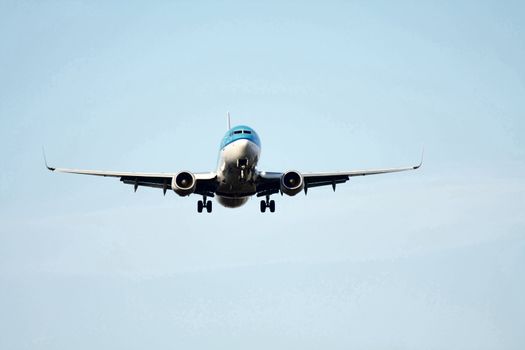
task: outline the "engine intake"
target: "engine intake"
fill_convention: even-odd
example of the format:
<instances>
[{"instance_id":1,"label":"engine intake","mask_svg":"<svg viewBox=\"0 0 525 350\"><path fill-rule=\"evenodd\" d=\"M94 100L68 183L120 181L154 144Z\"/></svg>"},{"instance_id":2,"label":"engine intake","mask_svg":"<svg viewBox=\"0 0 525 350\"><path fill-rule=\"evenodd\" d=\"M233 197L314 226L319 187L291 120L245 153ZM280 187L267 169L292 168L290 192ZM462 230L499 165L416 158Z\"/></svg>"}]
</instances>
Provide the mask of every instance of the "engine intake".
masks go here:
<instances>
[{"instance_id":1,"label":"engine intake","mask_svg":"<svg viewBox=\"0 0 525 350\"><path fill-rule=\"evenodd\" d=\"M180 196L188 196L195 192L196 186L196 181L195 177L192 173L183 171L179 173L174 177L173 177L171 186L173 191L177 193Z\"/></svg>"},{"instance_id":2,"label":"engine intake","mask_svg":"<svg viewBox=\"0 0 525 350\"><path fill-rule=\"evenodd\" d=\"M299 172L295 171L290 171L286 173L281 177L281 191L286 194L290 196L295 196L304 189L304 181L303 177Z\"/></svg>"}]
</instances>

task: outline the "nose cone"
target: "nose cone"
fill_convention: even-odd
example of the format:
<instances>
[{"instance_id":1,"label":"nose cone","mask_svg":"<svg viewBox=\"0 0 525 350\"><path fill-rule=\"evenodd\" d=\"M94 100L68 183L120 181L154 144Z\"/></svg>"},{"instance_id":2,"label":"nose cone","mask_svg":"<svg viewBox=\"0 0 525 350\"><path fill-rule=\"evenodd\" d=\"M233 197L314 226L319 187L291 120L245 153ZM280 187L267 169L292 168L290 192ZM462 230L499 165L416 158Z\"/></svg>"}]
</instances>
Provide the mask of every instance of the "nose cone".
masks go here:
<instances>
[{"instance_id":1,"label":"nose cone","mask_svg":"<svg viewBox=\"0 0 525 350\"><path fill-rule=\"evenodd\" d=\"M237 153L240 154L238 153L245 155L249 157L253 157L260 152L260 149L258 145L251 140L247 139L242 139L235 142L235 144Z\"/></svg>"},{"instance_id":2,"label":"nose cone","mask_svg":"<svg viewBox=\"0 0 525 350\"><path fill-rule=\"evenodd\" d=\"M237 149L238 152L246 153L250 148L251 147L251 143L249 140L245 139L238 139L234 144L234 145Z\"/></svg>"},{"instance_id":3,"label":"nose cone","mask_svg":"<svg viewBox=\"0 0 525 350\"><path fill-rule=\"evenodd\" d=\"M237 164L239 159L248 159L250 164L254 163L254 159L258 157L259 150L258 146L249 140L245 139L239 139L227 146L224 151L224 156L227 162Z\"/></svg>"}]
</instances>

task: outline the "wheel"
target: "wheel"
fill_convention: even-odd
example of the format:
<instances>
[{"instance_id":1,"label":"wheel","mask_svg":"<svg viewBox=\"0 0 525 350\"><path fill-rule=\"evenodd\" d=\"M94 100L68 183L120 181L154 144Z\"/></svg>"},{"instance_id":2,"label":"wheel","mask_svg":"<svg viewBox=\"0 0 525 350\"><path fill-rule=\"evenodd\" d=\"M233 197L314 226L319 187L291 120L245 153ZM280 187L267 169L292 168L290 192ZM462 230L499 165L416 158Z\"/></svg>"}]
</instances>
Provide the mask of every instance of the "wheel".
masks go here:
<instances>
[{"instance_id":1,"label":"wheel","mask_svg":"<svg viewBox=\"0 0 525 350\"><path fill-rule=\"evenodd\" d=\"M198 213L202 213L203 209L204 206L203 201L199 200L198 203L197 207Z\"/></svg>"},{"instance_id":2,"label":"wheel","mask_svg":"<svg viewBox=\"0 0 525 350\"><path fill-rule=\"evenodd\" d=\"M208 213L211 213L212 211L212 202L210 201L209 200L206 204L206 208Z\"/></svg>"},{"instance_id":3,"label":"wheel","mask_svg":"<svg viewBox=\"0 0 525 350\"><path fill-rule=\"evenodd\" d=\"M266 211L266 203L264 200L260 202L260 209L262 213L265 213Z\"/></svg>"},{"instance_id":4,"label":"wheel","mask_svg":"<svg viewBox=\"0 0 525 350\"><path fill-rule=\"evenodd\" d=\"M269 204L270 210L270 212L274 213L276 208L275 203L274 199L273 201L272 199Z\"/></svg>"}]
</instances>

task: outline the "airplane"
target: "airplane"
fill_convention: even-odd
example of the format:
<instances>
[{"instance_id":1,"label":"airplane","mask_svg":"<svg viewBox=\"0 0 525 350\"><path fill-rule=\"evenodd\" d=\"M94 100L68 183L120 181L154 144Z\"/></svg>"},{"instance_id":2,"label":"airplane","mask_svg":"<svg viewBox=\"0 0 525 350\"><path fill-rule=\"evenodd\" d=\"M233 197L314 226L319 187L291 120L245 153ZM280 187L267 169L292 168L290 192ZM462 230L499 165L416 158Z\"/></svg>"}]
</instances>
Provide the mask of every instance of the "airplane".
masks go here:
<instances>
[{"instance_id":1,"label":"airplane","mask_svg":"<svg viewBox=\"0 0 525 350\"><path fill-rule=\"evenodd\" d=\"M267 209L273 213L276 209L275 201L269 197L276 194L295 196L304 190L305 196L310 188L325 186L331 186L335 192L337 185L345 183L352 177L400 172L420 169L423 162L423 154L418 165L409 167L331 172L303 173L293 170L282 172L274 172L258 171L257 166L261 152L261 141L255 130L245 125L231 127L230 117L228 113L228 130L221 142L218 166L216 172L200 173L195 173L188 171L181 171L177 173L152 173L105 171L59 168L49 166L44 151L44 159L46 168L53 172L67 173L120 178L120 182L134 186L135 193L140 186L162 189L164 196L169 189L182 197L195 194L203 197L197 204L197 212L202 213L205 208L208 213L212 212L212 202L209 198L216 198L218 203L227 208L237 208L243 206L252 196L265 197L260 203L260 212L265 213Z\"/></svg>"}]
</instances>

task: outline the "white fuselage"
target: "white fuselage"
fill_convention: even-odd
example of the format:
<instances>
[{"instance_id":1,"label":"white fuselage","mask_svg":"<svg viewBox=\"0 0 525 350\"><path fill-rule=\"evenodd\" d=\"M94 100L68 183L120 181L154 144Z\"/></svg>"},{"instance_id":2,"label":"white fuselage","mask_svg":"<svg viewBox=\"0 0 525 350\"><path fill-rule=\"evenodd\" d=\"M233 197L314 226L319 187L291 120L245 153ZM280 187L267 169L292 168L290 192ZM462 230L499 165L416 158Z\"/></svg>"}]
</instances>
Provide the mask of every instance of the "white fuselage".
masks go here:
<instances>
[{"instance_id":1,"label":"white fuselage","mask_svg":"<svg viewBox=\"0 0 525 350\"><path fill-rule=\"evenodd\" d=\"M230 143L220 150L217 174L218 187L216 192L218 202L224 206L233 208L241 206L247 202L250 196L256 194L256 178L257 174L256 167L259 160L261 150L257 144L247 139L240 139Z\"/></svg>"}]
</instances>

